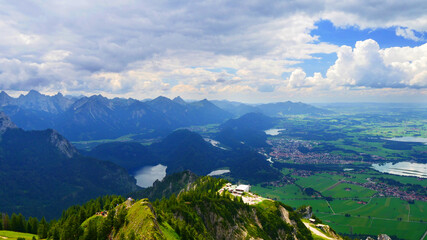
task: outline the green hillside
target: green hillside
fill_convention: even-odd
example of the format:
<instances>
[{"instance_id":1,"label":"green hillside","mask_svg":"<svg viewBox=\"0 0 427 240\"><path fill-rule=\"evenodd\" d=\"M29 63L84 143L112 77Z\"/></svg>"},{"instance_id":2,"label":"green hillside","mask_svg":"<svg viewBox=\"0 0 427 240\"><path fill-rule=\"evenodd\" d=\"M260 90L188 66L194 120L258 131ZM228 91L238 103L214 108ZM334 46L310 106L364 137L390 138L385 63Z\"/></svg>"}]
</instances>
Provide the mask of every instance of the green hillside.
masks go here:
<instances>
[{"instance_id":1,"label":"green hillside","mask_svg":"<svg viewBox=\"0 0 427 240\"><path fill-rule=\"evenodd\" d=\"M83 205L70 208L66 210L58 221L51 223L47 238L64 240L73 239L112 239L116 240L129 239L296 239L313 239L312 234L301 220L301 215L282 203L270 200L266 200L254 205L245 204L241 197L236 197L225 191L221 194L217 191L226 184L226 180L209 177L201 177L188 185L177 195L173 194L168 198L158 199L152 202L145 198L140 200L126 199L116 197L94 200ZM185 171L182 176L189 176ZM156 191L164 191L158 187ZM171 183L175 180L167 179ZM181 179L176 176L172 179Z\"/></svg>"}]
</instances>

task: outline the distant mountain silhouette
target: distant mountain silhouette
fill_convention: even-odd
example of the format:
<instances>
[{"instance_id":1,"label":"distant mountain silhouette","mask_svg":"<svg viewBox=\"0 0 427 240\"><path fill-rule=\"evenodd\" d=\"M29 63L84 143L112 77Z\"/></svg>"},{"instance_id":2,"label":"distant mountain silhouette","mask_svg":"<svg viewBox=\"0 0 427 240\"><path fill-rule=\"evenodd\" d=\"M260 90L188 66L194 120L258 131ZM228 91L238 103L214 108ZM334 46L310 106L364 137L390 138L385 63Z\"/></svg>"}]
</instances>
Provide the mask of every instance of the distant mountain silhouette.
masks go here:
<instances>
[{"instance_id":1,"label":"distant mountain silhouette","mask_svg":"<svg viewBox=\"0 0 427 240\"><path fill-rule=\"evenodd\" d=\"M253 105L236 102L226 101L228 100L216 101L215 100L211 102L224 110L231 113L235 116L241 116L248 113L253 112L262 113L265 115L272 117L282 117L287 115L304 114L328 114L333 113L332 111L320 108L315 107L311 105L299 102L296 103L291 101Z\"/></svg>"},{"instance_id":2,"label":"distant mountain silhouette","mask_svg":"<svg viewBox=\"0 0 427 240\"><path fill-rule=\"evenodd\" d=\"M101 95L95 95L90 97L68 98L59 93L54 96L43 95L36 91L32 90L26 95L22 95L17 98L12 98L4 92L0 92L0 110L4 111L19 127L28 130L40 130L48 128L54 128L71 140L85 140L115 138L132 133L139 133L147 129L161 130L196 125L202 125L214 123L221 123L231 117L232 115L206 100L188 103L179 97L172 100L161 96L152 100L140 101L134 99L106 98Z\"/></svg>"}]
</instances>

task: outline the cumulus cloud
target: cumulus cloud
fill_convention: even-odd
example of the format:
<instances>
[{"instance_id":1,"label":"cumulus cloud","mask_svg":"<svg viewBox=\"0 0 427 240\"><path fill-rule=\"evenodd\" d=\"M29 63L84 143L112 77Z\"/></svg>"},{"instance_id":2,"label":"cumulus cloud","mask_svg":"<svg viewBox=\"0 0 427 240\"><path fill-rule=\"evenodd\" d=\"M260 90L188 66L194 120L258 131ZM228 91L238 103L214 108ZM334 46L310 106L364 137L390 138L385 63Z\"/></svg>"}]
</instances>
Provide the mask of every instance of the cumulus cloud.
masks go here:
<instances>
[{"instance_id":1,"label":"cumulus cloud","mask_svg":"<svg viewBox=\"0 0 427 240\"><path fill-rule=\"evenodd\" d=\"M0 22L0 89L21 91L35 88L42 91L95 92L104 92L112 94L130 94L134 97L144 97L184 91L190 96L195 90L199 95L224 96L233 92L246 93L251 97L255 93L265 94L279 91L283 85L283 73L292 72L286 87L290 89L303 88L308 90L314 87L326 89L330 86L365 87L377 88L390 87L404 87L425 88L425 72L421 70L425 61L421 57L403 61L405 49L382 50L373 42L362 42L353 49L319 41L318 37L310 34L319 19L330 19L337 27L356 26L364 28L398 27L395 34L414 40L421 38L413 31L427 32L426 2L420 0L405 2L395 0L383 2L371 1L307 1L247 1L243 3L232 1L118 1L114 2L77 0L64 2L46 0L29 2L10 1L1 3ZM313 58L314 53L338 53L338 60L324 78L319 72L308 77L302 69L295 69L294 65ZM416 55L421 49L406 49ZM395 55L402 58L397 61Z\"/></svg>"},{"instance_id":2,"label":"cumulus cloud","mask_svg":"<svg viewBox=\"0 0 427 240\"><path fill-rule=\"evenodd\" d=\"M379 52L380 49L378 43L371 39L363 41L358 41L354 49L350 47L346 46L341 47L337 54L338 58L334 65L329 68L326 75L334 84L348 86L360 86L376 88L383 88L387 87L398 88L406 86L401 81L405 76L400 70L384 63L384 61Z\"/></svg>"},{"instance_id":3,"label":"cumulus cloud","mask_svg":"<svg viewBox=\"0 0 427 240\"><path fill-rule=\"evenodd\" d=\"M332 88L337 87L344 87L355 88L359 87L368 88L423 88L427 87L427 44L417 47L412 48L408 47L397 47L381 49L376 41L370 39L363 41L358 41L354 48L347 46L343 46L338 50L336 63L327 70L325 79L319 73L315 73L313 77L306 77L306 73L301 69L294 70L288 80L288 86L292 88L311 87L323 87L328 86Z\"/></svg>"}]
</instances>

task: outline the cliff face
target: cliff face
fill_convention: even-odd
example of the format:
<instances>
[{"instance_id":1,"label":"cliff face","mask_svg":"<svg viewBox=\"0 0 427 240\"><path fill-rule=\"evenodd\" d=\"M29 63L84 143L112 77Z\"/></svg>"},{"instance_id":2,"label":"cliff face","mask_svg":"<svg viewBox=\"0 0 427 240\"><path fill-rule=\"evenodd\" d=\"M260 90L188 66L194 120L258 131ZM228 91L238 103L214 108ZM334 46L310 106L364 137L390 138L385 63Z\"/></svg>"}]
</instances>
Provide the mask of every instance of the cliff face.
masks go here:
<instances>
[{"instance_id":1,"label":"cliff face","mask_svg":"<svg viewBox=\"0 0 427 240\"><path fill-rule=\"evenodd\" d=\"M54 130L50 130L51 133L49 138L50 140L49 142L56 148L57 148L59 152L60 152L69 158L71 158L77 155L78 155L78 151L71 145L71 143L56 131Z\"/></svg>"},{"instance_id":2,"label":"cliff face","mask_svg":"<svg viewBox=\"0 0 427 240\"><path fill-rule=\"evenodd\" d=\"M4 133L7 129L13 128L17 128L17 127L11 120L7 115L2 112L0 112L0 134Z\"/></svg>"}]
</instances>

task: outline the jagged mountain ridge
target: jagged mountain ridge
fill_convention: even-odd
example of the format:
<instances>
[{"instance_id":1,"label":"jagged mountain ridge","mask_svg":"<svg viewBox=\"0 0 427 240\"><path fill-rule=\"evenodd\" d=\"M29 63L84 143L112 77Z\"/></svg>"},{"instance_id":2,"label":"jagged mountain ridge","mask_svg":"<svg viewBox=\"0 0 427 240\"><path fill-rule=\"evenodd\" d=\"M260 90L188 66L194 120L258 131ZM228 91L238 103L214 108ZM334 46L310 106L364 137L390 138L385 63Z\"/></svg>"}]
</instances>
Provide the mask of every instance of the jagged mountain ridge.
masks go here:
<instances>
[{"instance_id":1,"label":"jagged mountain ridge","mask_svg":"<svg viewBox=\"0 0 427 240\"><path fill-rule=\"evenodd\" d=\"M66 97L59 93L54 96L43 95L36 91L32 90L26 95L22 95L17 98L10 97L3 90L0 94L0 110L4 111L18 126L28 130L39 130L49 128L55 129L69 139L76 141L111 138L116 138L127 134L138 133L146 129L174 129L181 127L195 125L203 125L213 123L220 123L230 118L232 115L206 100L188 103L180 98L173 100L161 96L155 99L147 101L140 101L133 99L106 98L101 95L94 95L90 97L83 97L75 99Z\"/></svg>"},{"instance_id":2,"label":"jagged mountain ridge","mask_svg":"<svg viewBox=\"0 0 427 240\"><path fill-rule=\"evenodd\" d=\"M0 202L1 210L8 213L19 212L29 216L45 216L49 218L58 217L64 208L77 203L81 203L97 196L108 194L124 194L137 189L135 179L128 174L126 170L112 163L82 156L68 141L56 131L51 129L40 131L25 131L8 123L4 131L0 132ZM5 127L4 120L4 115L0 120L1 125Z\"/></svg>"}]
</instances>

